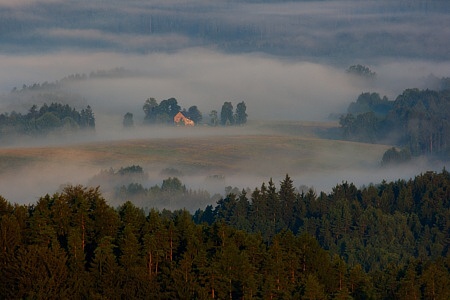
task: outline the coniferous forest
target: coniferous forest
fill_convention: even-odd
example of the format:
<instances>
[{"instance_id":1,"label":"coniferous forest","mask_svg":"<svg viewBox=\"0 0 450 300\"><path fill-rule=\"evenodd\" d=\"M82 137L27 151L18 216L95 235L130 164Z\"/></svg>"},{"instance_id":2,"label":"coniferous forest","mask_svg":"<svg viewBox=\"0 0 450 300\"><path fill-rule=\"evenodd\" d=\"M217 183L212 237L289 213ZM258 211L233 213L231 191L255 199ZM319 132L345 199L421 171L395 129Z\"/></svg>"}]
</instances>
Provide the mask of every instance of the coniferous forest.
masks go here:
<instances>
[{"instance_id":1,"label":"coniferous forest","mask_svg":"<svg viewBox=\"0 0 450 300\"><path fill-rule=\"evenodd\" d=\"M310 191L297 192L288 174L278 185L271 180L249 193L229 194L215 204L192 214L185 210L167 211L150 210L149 214L129 201L114 209L97 189L80 186L66 186L62 192L43 196L33 205L12 204L0 196L0 298L5 299L289 299L450 299L450 272L450 174L444 169L441 173L427 172L407 181L384 182L360 188L346 182L339 184L329 193Z\"/></svg>"}]
</instances>

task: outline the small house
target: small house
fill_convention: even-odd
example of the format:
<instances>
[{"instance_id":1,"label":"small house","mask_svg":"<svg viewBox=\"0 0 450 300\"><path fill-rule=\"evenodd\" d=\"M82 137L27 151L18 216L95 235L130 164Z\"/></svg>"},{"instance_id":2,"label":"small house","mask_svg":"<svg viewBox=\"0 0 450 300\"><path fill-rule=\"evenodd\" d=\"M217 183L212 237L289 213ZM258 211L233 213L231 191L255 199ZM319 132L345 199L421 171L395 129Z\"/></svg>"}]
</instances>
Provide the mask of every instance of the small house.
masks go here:
<instances>
[{"instance_id":1,"label":"small house","mask_svg":"<svg viewBox=\"0 0 450 300\"><path fill-rule=\"evenodd\" d=\"M179 126L183 124L185 125L183 126L195 126L194 121L191 120L183 115L182 112L178 112L174 117L174 121L175 125Z\"/></svg>"}]
</instances>

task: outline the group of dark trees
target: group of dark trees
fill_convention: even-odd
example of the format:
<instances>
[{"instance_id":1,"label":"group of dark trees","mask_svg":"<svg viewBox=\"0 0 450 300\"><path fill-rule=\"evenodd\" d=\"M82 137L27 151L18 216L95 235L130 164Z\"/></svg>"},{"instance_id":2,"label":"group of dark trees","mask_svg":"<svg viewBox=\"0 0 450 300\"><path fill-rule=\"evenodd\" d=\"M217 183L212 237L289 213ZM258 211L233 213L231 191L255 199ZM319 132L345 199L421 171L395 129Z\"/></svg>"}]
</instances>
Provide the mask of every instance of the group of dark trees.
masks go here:
<instances>
[{"instance_id":1,"label":"group of dark trees","mask_svg":"<svg viewBox=\"0 0 450 300\"><path fill-rule=\"evenodd\" d=\"M222 126L233 125L244 125L247 121L246 105L244 101L237 104L235 112L233 110L233 106L231 102L224 102L221 110L220 117L220 123ZM219 122L217 112L213 110L210 115L211 119L211 124L216 126Z\"/></svg>"},{"instance_id":2,"label":"group of dark trees","mask_svg":"<svg viewBox=\"0 0 450 300\"><path fill-rule=\"evenodd\" d=\"M369 67L359 64L355 65L350 66L347 70L346 69L347 74L354 75L359 77L368 79L372 79L376 77L376 72L372 71Z\"/></svg>"},{"instance_id":3,"label":"group of dark trees","mask_svg":"<svg viewBox=\"0 0 450 300\"><path fill-rule=\"evenodd\" d=\"M51 132L60 131L74 131L80 129L95 129L95 119L93 111L89 105L84 109L78 111L67 104L64 105L60 103L52 103L49 105L45 104L40 107L33 105L25 115L14 111L10 113L4 113L0 114L0 137L8 137L16 134L35 135L45 134Z\"/></svg>"},{"instance_id":4,"label":"group of dark trees","mask_svg":"<svg viewBox=\"0 0 450 300\"><path fill-rule=\"evenodd\" d=\"M186 207L187 203L198 205L195 207L204 206L221 197L217 195L210 196L210 193L204 190L193 190L186 187L176 175L183 176L177 169L167 170L163 170L161 176L168 175L168 177L162 181L161 185L156 184L149 187L148 174L138 164L133 166L123 167L117 170L113 168L107 170L103 170L88 181L89 186L101 186L103 192L112 203L121 203L126 199L141 207L147 212L152 207Z\"/></svg>"},{"instance_id":5,"label":"group of dark trees","mask_svg":"<svg viewBox=\"0 0 450 300\"><path fill-rule=\"evenodd\" d=\"M182 112L184 116L191 120L196 124L200 123L202 119L202 113L198 110L197 106L191 106L188 110L184 109L182 110L175 98L170 98L162 101L158 104L157 100L154 98L148 98L145 102L143 108L145 115L145 122L149 124L173 124L173 120L175 116L178 112Z\"/></svg>"},{"instance_id":6,"label":"group of dark trees","mask_svg":"<svg viewBox=\"0 0 450 300\"><path fill-rule=\"evenodd\" d=\"M411 154L409 150L405 149L400 149L400 150L395 147L391 147L393 148L388 149L383 155L381 162L381 166L400 164L408 162L411 160Z\"/></svg>"},{"instance_id":7,"label":"group of dark trees","mask_svg":"<svg viewBox=\"0 0 450 300\"><path fill-rule=\"evenodd\" d=\"M143 183L148 180L148 174L144 171L142 167L138 165L131 165L133 166L122 167L118 169L111 168L104 170L102 170L97 174L88 180L88 185L93 186L102 186L102 190L105 191L112 190L123 185L134 184L139 183Z\"/></svg>"},{"instance_id":8,"label":"group of dark trees","mask_svg":"<svg viewBox=\"0 0 450 300\"><path fill-rule=\"evenodd\" d=\"M362 93L356 101L349 106L348 113L340 117L340 123L344 138L351 140L375 143L383 142L393 144L407 149L413 156L424 155L437 155L446 157L450 156L450 89L438 91L413 89L407 89L393 101L389 101L386 97L381 98L378 93Z\"/></svg>"},{"instance_id":9,"label":"group of dark trees","mask_svg":"<svg viewBox=\"0 0 450 300\"><path fill-rule=\"evenodd\" d=\"M144 102L143 108L145 115L145 122L151 124L173 124L173 119L176 114L181 111L181 107L178 104L177 100L174 98L170 98L162 101L158 104L157 100L154 98L149 98Z\"/></svg>"},{"instance_id":10,"label":"group of dark trees","mask_svg":"<svg viewBox=\"0 0 450 300\"><path fill-rule=\"evenodd\" d=\"M162 185L154 185L148 188L142 183L133 182L114 187L112 190L114 191L112 197L117 200L127 199L142 206L146 211L150 207L178 207L196 204L197 205L204 205L211 203L212 199L217 198L216 195L211 196L209 192L201 189L197 190L188 189L178 177L168 177L162 181Z\"/></svg>"},{"instance_id":11,"label":"group of dark trees","mask_svg":"<svg viewBox=\"0 0 450 300\"><path fill-rule=\"evenodd\" d=\"M170 98L166 100L162 100L159 104L155 98L148 98L145 102L143 108L145 115L145 122L149 124L173 124L173 118L178 112L182 112L184 116L191 120L196 124L201 124L203 117L197 106L191 106L187 111L184 107L182 110L175 98ZM219 124L223 126L234 125L242 125L247 122L246 103L243 101L237 104L236 111L234 112L232 102L224 102L219 117L217 110L212 110L208 117L210 117L209 124L213 126L218 126ZM132 119L132 115L124 115L124 126L125 124L125 118L128 118L128 123L130 123L129 119Z\"/></svg>"},{"instance_id":12,"label":"group of dark trees","mask_svg":"<svg viewBox=\"0 0 450 300\"><path fill-rule=\"evenodd\" d=\"M428 172L408 181L401 180L358 189L353 184L343 183L335 187L331 193L297 192L288 176L282 181L278 190L271 180L251 193L230 194L218 201L215 207L209 206L193 215L186 211L151 210L148 214L128 201L115 209L110 207L97 189L69 185L62 192L42 197L33 205L13 205L0 196L0 298L34 298L59 299L63 298L116 299L376 299L450 299L450 249L450 175L445 169L440 173ZM167 185L168 189L180 187L180 182L172 179ZM127 169L122 172L140 173L139 168Z\"/></svg>"}]
</instances>

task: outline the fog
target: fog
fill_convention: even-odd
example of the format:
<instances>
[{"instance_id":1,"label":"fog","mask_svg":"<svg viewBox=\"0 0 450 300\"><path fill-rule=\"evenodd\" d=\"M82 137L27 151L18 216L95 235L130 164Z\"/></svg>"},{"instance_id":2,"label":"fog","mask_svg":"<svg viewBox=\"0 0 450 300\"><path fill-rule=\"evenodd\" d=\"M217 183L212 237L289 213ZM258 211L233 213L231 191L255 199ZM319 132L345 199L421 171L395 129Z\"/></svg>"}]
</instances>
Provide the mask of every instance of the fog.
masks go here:
<instances>
[{"instance_id":1,"label":"fog","mask_svg":"<svg viewBox=\"0 0 450 300\"><path fill-rule=\"evenodd\" d=\"M251 191L272 179L278 190L287 173L299 190L305 186L314 189L318 195L320 192L331 193L335 186L343 182L353 183L358 187L401 179L407 180L430 170L440 172L445 166L448 170L448 162L430 161L424 158L417 158L410 163L389 168L382 168L379 164L383 146L373 145L374 150L361 151L361 146L348 144L330 146L326 143L317 147L307 143L294 147L283 144L286 140L282 139L281 143L271 140L272 144L261 150L252 150L252 156L247 155L239 143L229 144L239 134L244 135L250 132L227 131L219 133L225 141L223 145L235 150L217 152L217 158L220 162L212 165L205 157L204 167L194 159L184 157L195 154L187 147L183 148L186 154L161 160L149 157L132 155L136 150L136 140L130 140L129 149L125 143L120 150L117 145L111 144L111 149L106 149L110 142L103 144L91 143L68 145L63 148L47 145L40 148L20 148L18 157L24 157L25 162L19 163L14 168L4 168L0 173L0 195L12 203L33 204L42 196L59 192L67 185L100 186L100 190L109 204L115 207L122 204L127 200L131 200L140 207L165 209L178 209L185 208L192 212L209 204L216 205L217 195L224 197L226 187L233 187L240 191L247 188ZM156 185L161 186L163 181L169 177L177 177L189 189L195 191L208 191L210 198L199 197L194 200L188 197L179 197L167 202L162 202L157 199L122 197L117 194L118 189L131 183L140 183L143 187L148 189ZM143 179L130 181L126 178L115 180L108 178L101 180L94 180L101 170L116 169L140 164L147 176ZM153 143L168 143L176 138L186 138L179 130L186 131L179 127L177 135L168 129L158 133L147 133L146 141ZM212 155L211 145L218 142L218 136L204 131L187 137L202 144L206 156ZM9 156L0 148L0 163L4 165ZM26 151L31 151L37 162L27 161ZM100 148L95 152L91 152L83 147ZM159 136L164 134L170 135L168 140ZM175 170L175 174L163 171L168 169ZM16 151L16 147L5 150Z\"/></svg>"},{"instance_id":2,"label":"fog","mask_svg":"<svg viewBox=\"0 0 450 300\"><path fill-rule=\"evenodd\" d=\"M330 113L341 113L345 111L349 103L355 100L361 92L377 92L394 100L404 89L423 85L423 78L431 74L439 77L447 76L450 68L450 62L414 61L403 60L370 66L377 74L377 78L371 81L355 79L347 75L344 68L300 60L286 59L260 54L250 54L234 55L198 48L193 48L170 54L162 53L144 55L112 53L56 53L44 55L15 56L11 55L0 57L0 82L4 95L11 90L24 84L30 85L34 83L53 82L71 74L88 74L93 71L110 69L120 67L130 70L131 75L123 77L94 79L78 82L66 87L69 91L80 94L98 115L105 114L122 116L127 112L132 112L137 120L144 118L142 106L147 98L154 97L159 101L173 97L177 99L180 106L187 108L195 104L206 117L213 110L220 111L222 103L230 100L235 106L238 102L245 101L250 119L289 120L303 120L312 121L325 120ZM0 105L1 111L10 111L17 108L5 98Z\"/></svg>"},{"instance_id":3,"label":"fog","mask_svg":"<svg viewBox=\"0 0 450 300\"><path fill-rule=\"evenodd\" d=\"M54 137L39 140L17 139L14 145L2 143L0 148L74 145L110 141L191 137L196 138L242 135L272 135L254 124L271 121L327 121L330 114L344 113L349 103L365 92L376 92L393 100L407 88L427 88L424 78L432 74L438 78L450 76L450 4L446 1L301 1L280 3L273 1L237 1L215 2L199 0L143 1L122 1L0 0L0 113L15 111L25 113L34 104L41 105L46 101L42 91L26 93L19 98L11 96L11 89L36 83L55 82L72 74L89 74L96 71L122 68L127 71L119 77L92 78L64 83L63 92L73 95L69 103L78 109L91 105L96 118L96 132L92 136L72 135L62 139ZM209 185L211 193L222 192L225 185L251 189L272 178L278 183L289 172L297 185L313 186L316 190L330 191L333 186L343 181L355 182L358 186L387 179L408 178L430 169L440 171L445 163L416 160L412 166L394 170L379 169L378 164L381 157L361 156L356 165L350 161L357 153L350 149L340 150L347 153L333 154L334 148L319 154L326 159L318 166L305 167L297 162L296 153L288 154L284 161L272 161L266 157L276 157L276 152L241 163L244 167L237 172L215 170L181 178L188 187L202 189ZM148 185L161 184L160 170L175 165L162 162L157 165L130 160L92 164L88 161L53 161L45 166L33 164L0 172L0 194L12 201L29 203L46 193L52 193L65 183L84 184L103 168L141 164L151 174ZM214 130L206 128L183 132L159 128L150 130L142 125L144 117L142 106L149 96L159 101L174 97L183 109L196 105L206 119L212 110L219 111L226 100L236 104L245 100L250 125L245 128ZM372 80L350 77L345 70L356 63L367 66L378 75ZM132 112L136 126L131 132L122 128L123 114ZM216 174L225 175L224 179L212 188L211 182L205 184L205 177ZM0 158L1 165L8 164L8 155ZM332 160L341 160L337 167Z\"/></svg>"}]
</instances>

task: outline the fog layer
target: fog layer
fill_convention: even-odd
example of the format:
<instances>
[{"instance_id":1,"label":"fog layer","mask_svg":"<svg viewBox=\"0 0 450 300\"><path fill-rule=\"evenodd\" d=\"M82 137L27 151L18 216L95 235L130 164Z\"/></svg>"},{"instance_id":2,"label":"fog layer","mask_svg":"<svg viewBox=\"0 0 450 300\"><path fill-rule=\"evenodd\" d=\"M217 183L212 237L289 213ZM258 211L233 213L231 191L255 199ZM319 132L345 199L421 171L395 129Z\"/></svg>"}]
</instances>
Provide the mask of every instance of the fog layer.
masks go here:
<instances>
[{"instance_id":1,"label":"fog layer","mask_svg":"<svg viewBox=\"0 0 450 300\"><path fill-rule=\"evenodd\" d=\"M53 82L71 74L88 74L92 71L109 69L120 67L130 70L132 75L124 77L83 80L66 87L70 91L81 95L97 114L115 115L121 117L127 112L132 112L137 122L144 117L142 106L147 98L153 97L160 101L174 96L185 109L195 104L206 117L212 109L220 111L222 103L229 100L235 104L242 101L246 102L250 119L291 120L324 120L331 113L340 113L345 111L349 103L355 100L360 93L369 91L379 93L393 99L405 89L413 87L423 87L423 78L431 74L438 76L447 76L446 71L450 69L450 62L414 61L387 61L381 64L370 66L377 74L376 79L371 81L357 80L346 75L345 69L317 63L253 54L233 55L197 48L170 54L129 55L113 53L55 53L50 55L6 56L0 57L0 82L4 95L14 88L26 84ZM36 103L14 107L17 102L9 103L7 97L3 97L0 107L2 112L27 108Z\"/></svg>"}]
</instances>

